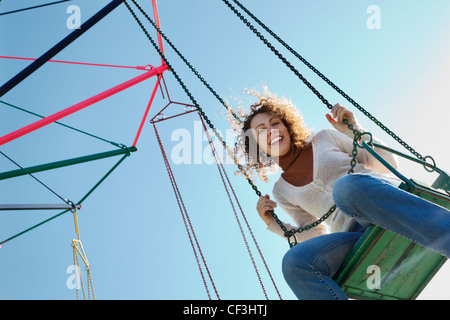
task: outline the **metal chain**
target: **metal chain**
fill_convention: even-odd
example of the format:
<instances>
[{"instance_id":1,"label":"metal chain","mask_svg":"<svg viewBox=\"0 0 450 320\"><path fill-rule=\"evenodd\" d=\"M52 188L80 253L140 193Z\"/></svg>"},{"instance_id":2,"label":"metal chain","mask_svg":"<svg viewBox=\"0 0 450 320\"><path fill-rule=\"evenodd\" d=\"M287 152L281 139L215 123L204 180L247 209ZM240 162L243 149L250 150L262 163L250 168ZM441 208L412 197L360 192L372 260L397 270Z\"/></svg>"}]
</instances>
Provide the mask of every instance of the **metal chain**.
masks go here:
<instances>
[{"instance_id":1,"label":"metal chain","mask_svg":"<svg viewBox=\"0 0 450 320\"><path fill-rule=\"evenodd\" d=\"M78 261L77 254L76 250L75 245L76 244L72 243L73 249L74 268L75 281L76 295L78 301L79 299L79 292L77 274L79 267Z\"/></svg>"},{"instance_id":2,"label":"metal chain","mask_svg":"<svg viewBox=\"0 0 450 320\"><path fill-rule=\"evenodd\" d=\"M144 16L152 25L155 30L162 36L167 43L175 52L179 57L193 73L207 88L213 95L232 115L240 124L242 121L235 113L234 111L229 108L225 102L219 95L203 77L191 64L181 53L161 30L157 25L141 7L135 0L131 0L133 3Z\"/></svg>"},{"instance_id":3,"label":"metal chain","mask_svg":"<svg viewBox=\"0 0 450 320\"><path fill-rule=\"evenodd\" d=\"M171 65L154 40L150 35L126 0L124 3L155 49L167 65L170 70L191 101L217 138L222 144L227 151L229 148L218 131L214 126L196 100L192 95L184 83ZM298 70L287 61L285 57L268 42L250 23L225 0L230 7L257 36L286 64L325 105L331 110L332 106L308 80L301 75ZM309 225L295 229L288 230L272 209L270 213L283 231L291 247L298 243L294 234L303 232L315 227L325 221L336 209L336 204L320 218L313 223ZM209 88L223 105L223 101L204 79L181 54L140 6L136 2L135 0L131 0L156 30L170 45L201 81ZM234 162L257 195L262 198L262 194L242 167L233 156ZM358 133L351 124L346 123L354 132ZM294 237L294 243L290 242L290 237ZM360 137L360 133L356 135Z\"/></svg>"},{"instance_id":4,"label":"metal chain","mask_svg":"<svg viewBox=\"0 0 450 320\"><path fill-rule=\"evenodd\" d=\"M330 215L334 213L338 206L333 205L324 215L313 223L309 225L295 229L288 230L278 219L276 221L284 232L284 236L288 238L289 244L291 248L297 244L297 240L295 236L296 233L300 233L311 229L317 226L326 220ZM354 135L352 153L352 158L350 164L350 168L348 174L354 173L354 167L356 166L357 162L356 158L358 153L358 147L361 146L357 143L362 137L363 135L368 134L371 136L371 134L367 132L362 133L356 129L355 129L353 125L349 123L347 119L343 119L343 123L347 125L348 129L352 131ZM294 242L290 242L290 237L294 237ZM371 141L368 143L371 144Z\"/></svg>"},{"instance_id":5,"label":"metal chain","mask_svg":"<svg viewBox=\"0 0 450 320\"><path fill-rule=\"evenodd\" d=\"M92 294L92 299L95 300L94 288L91 273L89 268L86 269L87 275L88 288L89 300L91 300L91 292Z\"/></svg>"},{"instance_id":6,"label":"metal chain","mask_svg":"<svg viewBox=\"0 0 450 320\"><path fill-rule=\"evenodd\" d=\"M158 131L155 124L153 124L156 136L167 171L170 180L177 200L180 211L187 234L195 257L199 271L201 275L205 288L207 294L209 299L212 300L211 294L202 268L198 254L199 254L202 260L209 278L214 290L217 297L220 301L220 297L213 279L207 263L204 256L191 222L189 215L187 211L179 190L172 170L170 165L161 139Z\"/></svg>"},{"instance_id":7,"label":"metal chain","mask_svg":"<svg viewBox=\"0 0 450 320\"><path fill-rule=\"evenodd\" d=\"M180 85L207 124L217 138L222 144L226 150L230 150L226 143L223 139L219 132L214 126L208 117L188 89L175 70L161 51L158 46L154 40L150 35L131 7L130 7L125 0L125 4L132 15L143 31L163 60L165 62L177 81ZM258 196L262 197L261 193L251 179L242 167L233 156L233 159L238 168L239 169ZM147 19L152 22L152 24L162 36L163 34L160 30L147 15ZM131 1L136 4L134 0Z\"/></svg>"},{"instance_id":8,"label":"metal chain","mask_svg":"<svg viewBox=\"0 0 450 320\"><path fill-rule=\"evenodd\" d=\"M334 106L316 89L313 86L290 62L260 33L238 10L227 0L223 0L224 2L239 18L263 43L295 74L323 103L330 109Z\"/></svg>"},{"instance_id":9,"label":"metal chain","mask_svg":"<svg viewBox=\"0 0 450 320\"><path fill-rule=\"evenodd\" d=\"M165 56L161 51L156 43L153 39L148 32L127 2L124 2L128 9L147 37L151 42L153 46L157 51L172 73L191 101L217 138L222 144L227 151L229 148L218 131L214 126L185 85ZM245 170L237 161L233 156L234 162L238 168L257 195L258 197L262 197L262 194ZM277 223L282 228L285 233L285 236L289 239L291 236L288 231L272 209L271 214ZM161 35L163 34L157 26L152 22L153 27L155 27ZM151 21L151 20L147 15L147 19ZM136 4L134 0L131 1Z\"/></svg>"},{"instance_id":10,"label":"metal chain","mask_svg":"<svg viewBox=\"0 0 450 320\"><path fill-rule=\"evenodd\" d=\"M231 0L237 5L265 30L272 36L283 46L330 86L354 106L378 126L387 133L395 140L419 159L424 160L424 157L410 146L371 114L360 105L353 99L318 70L284 41L240 3L236 0ZM249 22L232 6L228 0L222 0L241 20L243 22L275 53L272 46ZM275 54L285 63L285 59L280 57L279 53ZM291 69L292 71L291 64L286 64Z\"/></svg>"}]
</instances>

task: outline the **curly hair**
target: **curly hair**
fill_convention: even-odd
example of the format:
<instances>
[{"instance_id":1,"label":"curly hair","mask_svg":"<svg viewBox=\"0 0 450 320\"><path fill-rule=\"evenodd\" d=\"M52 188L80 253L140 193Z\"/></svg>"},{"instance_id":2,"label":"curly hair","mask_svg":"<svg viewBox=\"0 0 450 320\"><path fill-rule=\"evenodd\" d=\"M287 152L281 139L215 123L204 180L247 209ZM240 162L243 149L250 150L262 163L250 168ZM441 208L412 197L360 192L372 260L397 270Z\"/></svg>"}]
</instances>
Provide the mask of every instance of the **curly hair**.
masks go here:
<instances>
[{"instance_id":1,"label":"curly hair","mask_svg":"<svg viewBox=\"0 0 450 320\"><path fill-rule=\"evenodd\" d=\"M246 114L241 110L240 114L243 119L241 122L233 124L233 119L229 116L229 120L232 124L233 129L237 132L237 141L235 144L235 156L239 158L244 159L245 165L243 166L246 173L250 176L256 171L261 180L267 182L267 175L277 169L274 159L262 151L260 151L258 146L251 131L250 125L252 120L257 114L266 113L279 117L286 127L289 133L291 141L296 147L301 148L308 143L312 133L310 129L305 126L302 115L290 99L280 98L269 92L267 86L263 86L264 90L262 94L255 90L248 90L247 94L257 98L257 102L250 106L250 112ZM236 174L243 173L237 170Z\"/></svg>"}]
</instances>

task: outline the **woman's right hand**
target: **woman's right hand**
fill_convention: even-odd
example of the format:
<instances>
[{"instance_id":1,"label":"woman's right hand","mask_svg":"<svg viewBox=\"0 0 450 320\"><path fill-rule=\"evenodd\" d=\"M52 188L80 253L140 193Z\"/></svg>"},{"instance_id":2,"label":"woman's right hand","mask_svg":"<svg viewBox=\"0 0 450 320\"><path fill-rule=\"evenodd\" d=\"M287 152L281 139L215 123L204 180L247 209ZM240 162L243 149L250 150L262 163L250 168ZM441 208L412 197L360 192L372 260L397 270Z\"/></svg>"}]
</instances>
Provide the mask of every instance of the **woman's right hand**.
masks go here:
<instances>
[{"instance_id":1,"label":"woman's right hand","mask_svg":"<svg viewBox=\"0 0 450 320\"><path fill-rule=\"evenodd\" d=\"M277 205L275 201L270 200L269 194L264 196L260 197L257 203L257 210L259 215L266 224L268 227L271 222L272 222L274 218L273 217L269 211L273 210Z\"/></svg>"}]
</instances>

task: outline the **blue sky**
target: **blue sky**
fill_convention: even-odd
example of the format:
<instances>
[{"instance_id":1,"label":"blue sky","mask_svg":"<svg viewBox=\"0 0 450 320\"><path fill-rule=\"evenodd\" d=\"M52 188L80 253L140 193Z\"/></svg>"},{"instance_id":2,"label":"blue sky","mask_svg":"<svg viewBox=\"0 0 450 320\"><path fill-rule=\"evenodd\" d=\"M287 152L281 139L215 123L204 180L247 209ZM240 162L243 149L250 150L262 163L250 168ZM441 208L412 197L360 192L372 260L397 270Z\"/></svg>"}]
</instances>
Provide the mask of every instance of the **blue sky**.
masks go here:
<instances>
[{"instance_id":1,"label":"blue sky","mask_svg":"<svg viewBox=\"0 0 450 320\"><path fill-rule=\"evenodd\" d=\"M282 38L359 103L422 154L431 154L444 171L450 157L445 141L449 102L450 4L447 0L423 1L322 1L318 2L285 0L250 0L243 3ZM81 239L91 264L96 297L100 299L207 299L151 124L147 120L135 152L87 199L78 214ZM231 102L236 98L248 103L244 88L258 88L265 82L273 93L291 98L302 112L308 125L317 131L330 126L325 118L326 108L219 0L160 1L158 5L162 29L177 47L220 95ZM206 164L171 165L221 299L265 299L254 271L215 166ZM71 240L76 237L72 215L68 213L3 245L0 251L0 299L75 299L75 292L67 287L67 268L73 264ZM141 74L138 70L47 63L0 99L43 115L49 115ZM160 59L125 7L121 6L53 58L59 60L135 66L160 65ZM66 8L73 3L80 7L82 23L110 1L76 0L69 2L0 17L0 55L37 58L69 33ZM153 78L60 121L116 142L131 145L155 82ZM24 167L115 149L110 145L56 125L50 125L2 146L0 150ZM288 246L286 241L268 232L255 211L257 197L244 178L232 175L236 167L228 165L226 169L283 298L294 299L281 274L280 262ZM39 178L64 197L77 202L119 159L112 158L35 174ZM214 124L223 132L229 127L222 107L165 44L167 57ZM61 201L30 178L26 176L0 181L0 202L5 203L57 203ZM339 102L353 111L363 126L391 146L401 151L401 147L286 52L287 57L331 103ZM55 212L3 212L0 217L0 241L52 216ZM186 129L193 135L197 115L191 114L157 124L168 155L178 142L170 140L176 129ZM38 119L2 105L0 109L0 135L6 134ZM450 268L446 264L419 298L449 299ZM30 63L26 61L0 59L0 83L4 83ZM436 178L417 165L401 161L404 175L430 183ZM166 72L165 77L172 100L191 103L171 74ZM370 4L380 7L381 29L370 30L366 24ZM31 6L29 0L2 0L0 4L0 13ZM269 298L278 298L252 245ZM150 111L149 120L168 102L158 93ZM270 194L275 175L268 184L256 181L261 191ZM0 158L1 172L16 169L7 159ZM151 13L151 1L139 0L144 9ZM202 149L207 149L207 141L202 141ZM147 22L148 30L155 34Z\"/></svg>"}]
</instances>

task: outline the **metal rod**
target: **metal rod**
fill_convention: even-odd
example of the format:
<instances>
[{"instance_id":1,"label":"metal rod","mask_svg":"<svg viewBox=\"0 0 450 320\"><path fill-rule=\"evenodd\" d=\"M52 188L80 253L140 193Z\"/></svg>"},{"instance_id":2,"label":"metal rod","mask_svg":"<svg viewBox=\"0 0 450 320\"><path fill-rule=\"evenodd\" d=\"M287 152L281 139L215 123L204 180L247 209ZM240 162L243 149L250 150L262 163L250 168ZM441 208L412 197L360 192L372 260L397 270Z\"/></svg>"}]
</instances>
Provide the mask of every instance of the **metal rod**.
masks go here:
<instances>
[{"instance_id":1,"label":"metal rod","mask_svg":"<svg viewBox=\"0 0 450 320\"><path fill-rule=\"evenodd\" d=\"M426 188L420 185L416 184L415 185L415 190L428 195L445 201L448 203L450 200L450 196L444 194L436 190L433 190L429 188Z\"/></svg>"},{"instance_id":2,"label":"metal rod","mask_svg":"<svg viewBox=\"0 0 450 320\"><path fill-rule=\"evenodd\" d=\"M8 92L18 84L30 75L50 59L61 51L98 22L102 19L113 10L121 4L125 0L113 0L107 5L88 20L84 23L83 23L79 29L76 29L32 63L20 72L1 87L0 88L0 97Z\"/></svg>"},{"instance_id":3,"label":"metal rod","mask_svg":"<svg viewBox=\"0 0 450 320\"><path fill-rule=\"evenodd\" d=\"M0 210L63 210L70 209L68 210L75 209L77 210L81 209L81 205L79 204L72 206L72 204L0 204Z\"/></svg>"},{"instance_id":4,"label":"metal rod","mask_svg":"<svg viewBox=\"0 0 450 320\"><path fill-rule=\"evenodd\" d=\"M168 120L177 117L194 112L198 112L198 110L196 108L195 110L185 111L185 112L161 119L157 119L157 118L161 113L161 112L153 118L153 119L149 122L153 124L158 122Z\"/></svg>"},{"instance_id":5,"label":"metal rod","mask_svg":"<svg viewBox=\"0 0 450 320\"><path fill-rule=\"evenodd\" d=\"M442 173L442 170L436 167L435 164L432 164L422 160L410 156L396 150L380 144L374 143L372 143L375 147L386 150L392 153L400 156L411 161L421 164L430 168L439 173Z\"/></svg>"},{"instance_id":6,"label":"metal rod","mask_svg":"<svg viewBox=\"0 0 450 320\"><path fill-rule=\"evenodd\" d=\"M65 210L59 213L24 230L0 242L0 246L5 243L10 241L28 232L45 224L70 211L71 210ZM122 162L126 159L127 155L125 155L97 182L83 197L83 198L78 201L79 204L83 203L106 179Z\"/></svg>"},{"instance_id":7,"label":"metal rod","mask_svg":"<svg viewBox=\"0 0 450 320\"><path fill-rule=\"evenodd\" d=\"M136 146L138 140L147 117L152 104L157 91L159 86L159 80L160 76L159 75L153 90L149 101L146 109L143 116L139 127L133 143L132 146Z\"/></svg>"},{"instance_id":8,"label":"metal rod","mask_svg":"<svg viewBox=\"0 0 450 320\"><path fill-rule=\"evenodd\" d=\"M155 22L155 23L159 29L161 29L159 17L157 2L156 0L152 0L152 5L154 14ZM158 40L159 48L163 55L164 55L164 51L161 33L157 32L157 36ZM161 58L161 61L163 65L164 63L164 59Z\"/></svg>"},{"instance_id":9,"label":"metal rod","mask_svg":"<svg viewBox=\"0 0 450 320\"><path fill-rule=\"evenodd\" d=\"M101 64L97 63L77 62L73 61L55 60L49 60L46 62L57 63L71 64L78 65L91 66L104 67L119 68L132 69L143 70L143 71L147 70L145 66L125 66L121 65ZM36 61L38 59L32 58L21 57L5 56L0 56L0 58L5 59L26 60Z\"/></svg>"},{"instance_id":10,"label":"metal rod","mask_svg":"<svg viewBox=\"0 0 450 320\"><path fill-rule=\"evenodd\" d=\"M0 137L0 145L2 145L29 133L49 124L89 106L108 97L128 88L134 85L161 73L168 69L166 65L161 66L150 70L141 75L129 80L114 87L76 104L51 115L28 125L10 133Z\"/></svg>"},{"instance_id":11,"label":"metal rod","mask_svg":"<svg viewBox=\"0 0 450 320\"><path fill-rule=\"evenodd\" d=\"M35 6L19 9L11 11L5 12L0 13L0 16L24 11L35 9L43 7L57 4L65 2L71 1L73 0L62 0L54 2L38 5Z\"/></svg>"},{"instance_id":12,"label":"metal rod","mask_svg":"<svg viewBox=\"0 0 450 320\"><path fill-rule=\"evenodd\" d=\"M32 173L44 171L58 168L68 166L101 159L124 154L137 151L137 147L130 147L128 148L124 148L85 156L64 160L30 167L26 168L19 169L6 172L0 173L0 180L2 180L19 176L26 175Z\"/></svg>"},{"instance_id":13,"label":"metal rod","mask_svg":"<svg viewBox=\"0 0 450 320\"><path fill-rule=\"evenodd\" d=\"M363 148L365 149L395 175L400 179L405 182L410 192L414 190L415 186L409 179L404 176L384 159L365 142L367 141L362 141Z\"/></svg>"}]
</instances>

